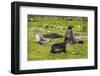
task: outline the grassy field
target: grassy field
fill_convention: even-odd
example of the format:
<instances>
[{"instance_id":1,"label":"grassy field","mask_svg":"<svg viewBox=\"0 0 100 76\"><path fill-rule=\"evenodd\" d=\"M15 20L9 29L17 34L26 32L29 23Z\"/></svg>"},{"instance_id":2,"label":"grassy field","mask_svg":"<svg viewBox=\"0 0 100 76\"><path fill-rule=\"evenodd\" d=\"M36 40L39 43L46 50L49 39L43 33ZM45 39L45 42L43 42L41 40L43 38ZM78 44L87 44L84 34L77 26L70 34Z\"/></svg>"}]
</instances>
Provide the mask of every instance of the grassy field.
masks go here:
<instances>
[{"instance_id":1,"label":"grassy field","mask_svg":"<svg viewBox=\"0 0 100 76\"><path fill-rule=\"evenodd\" d=\"M49 32L54 32L60 34L64 36L66 28L69 26L67 25L72 25L73 27L74 34L78 35L85 34L87 35L87 26L88 28L87 23L88 25L87 21L88 22L86 17L63 17L53 16L55 17L51 16L41 16L29 15L28 18L28 52L27 50L28 54L28 58L27 56L28 61L37 60L48 60L63 59L83 59L88 57L88 48L87 43L88 41L86 36L86 38L82 38L80 39L84 41L84 45L74 44L75 45L70 44L70 43L65 46L67 46L66 50L67 52L66 54L62 52L63 53L58 53L54 54L50 53L50 51L52 44L60 42L63 42L64 40L64 38L59 38L53 39L49 42L45 44L39 45L41 44L36 43L35 35L34 35L33 31L37 29L38 29L42 30L40 31L41 35L43 35Z\"/></svg>"}]
</instances>

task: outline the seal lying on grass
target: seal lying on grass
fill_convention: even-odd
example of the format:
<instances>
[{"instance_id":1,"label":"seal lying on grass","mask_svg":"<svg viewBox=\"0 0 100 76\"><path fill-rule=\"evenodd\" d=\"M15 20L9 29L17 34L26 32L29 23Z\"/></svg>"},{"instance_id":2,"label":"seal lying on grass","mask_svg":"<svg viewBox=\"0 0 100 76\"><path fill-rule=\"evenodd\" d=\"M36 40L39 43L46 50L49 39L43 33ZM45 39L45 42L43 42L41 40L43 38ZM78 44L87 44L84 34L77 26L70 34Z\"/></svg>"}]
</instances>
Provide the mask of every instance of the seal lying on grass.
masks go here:
<instances>
[{"instance_id":1,"label":"seal lying on grass","mask_svg":"<svg viewBox=\"0 0 100 76\"><path fill-rule=\"evenodd\" d=\"M67 40L66 42L56 43L52 45L51 50L50 52L53 53L58 53L62 52L66 53L66 45L68 42Z\"/></svg>"}]
</instances>

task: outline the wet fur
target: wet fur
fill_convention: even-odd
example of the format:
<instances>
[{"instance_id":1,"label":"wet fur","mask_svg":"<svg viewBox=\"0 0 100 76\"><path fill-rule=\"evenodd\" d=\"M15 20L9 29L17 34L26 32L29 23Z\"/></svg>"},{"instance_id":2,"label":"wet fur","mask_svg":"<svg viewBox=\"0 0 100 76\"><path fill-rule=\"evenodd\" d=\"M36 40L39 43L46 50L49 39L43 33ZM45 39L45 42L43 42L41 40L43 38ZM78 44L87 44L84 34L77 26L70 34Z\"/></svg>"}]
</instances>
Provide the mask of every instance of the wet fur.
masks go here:
<instances>
[{"instance_id":1,"label":"wet fur","mask_svg":"<svg viewBox=\"0 0 100 76\"><path fill-rule=\"evenodd\" d=\"M56 43L52 45L51 50L50 52L53 53L58 53L62 52L66 53L66 42L61 42L63 43ZM58 50L60 51L57 51Z\"/></svg>"}]
</instances>

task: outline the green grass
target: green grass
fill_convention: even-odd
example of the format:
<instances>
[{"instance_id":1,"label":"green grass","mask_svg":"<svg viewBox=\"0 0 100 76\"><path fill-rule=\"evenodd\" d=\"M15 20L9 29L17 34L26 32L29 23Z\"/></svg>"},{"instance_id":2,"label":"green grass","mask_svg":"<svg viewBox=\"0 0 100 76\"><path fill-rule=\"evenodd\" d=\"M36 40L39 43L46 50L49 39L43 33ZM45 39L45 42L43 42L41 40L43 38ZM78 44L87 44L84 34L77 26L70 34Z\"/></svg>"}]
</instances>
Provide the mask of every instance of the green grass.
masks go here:
<instances>
[{"instance_id":1,"label":"green grass","mask_svg":"<svg viewBox=\"0 0 100 76\"><path fill-rule=\"evenodd\" d=\"M54 54L50 53L51 48L52 44L60 42L63 42L64 39L63 38L59 38L53 39L49 42L45 44L41 45L37 43L36 42L35 37L33 33L33 30L38 28L42 28L44 30L41 30L41 33L42 35L47 33L48 31L51 32L55 32L60 34L63 35L65 34L65 30L68 26L69 23L74 26L81 26L81 28L80 29L76 28L73 28L74 33L85 34L87 34L87 31L85 32L82 31L83 23L80 21L81 17L73 17L73 20L71 21L62 19L58 19L50 18L49 16L45 18L41 18L41 17L40 15L38 19L38 15L37 18L35 18L36 21L28 21L28 49L27 53L28 51L28 55L27 59L30 61L35 60L48 60L63 59L81 59L88 58L88 51L87 42L88 42L87 38L82 39L80 39L84 41L84 45L74 44L75 45L70 44L70 43L65 46L67 46L66 51L67 51L66 55L65 53L60 53ZM44 27L44 24L46 24L50 27L46 28ZM60 29L56 27L61 26L64 28L62 29ZM87 20L84 24L84 26L87 26ZM57 25L53 28L51 28L52 25ZM29 17L27 18L30 19L30 17L32 18L33 17L34 20L34 16L33 16L31 17L31 16ZM79 31L81 32L78 32Z\"/></svg>"}]
</instances>

